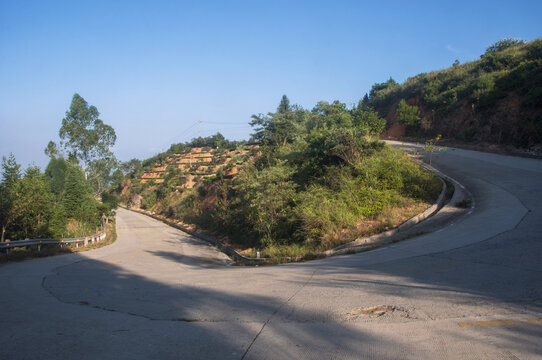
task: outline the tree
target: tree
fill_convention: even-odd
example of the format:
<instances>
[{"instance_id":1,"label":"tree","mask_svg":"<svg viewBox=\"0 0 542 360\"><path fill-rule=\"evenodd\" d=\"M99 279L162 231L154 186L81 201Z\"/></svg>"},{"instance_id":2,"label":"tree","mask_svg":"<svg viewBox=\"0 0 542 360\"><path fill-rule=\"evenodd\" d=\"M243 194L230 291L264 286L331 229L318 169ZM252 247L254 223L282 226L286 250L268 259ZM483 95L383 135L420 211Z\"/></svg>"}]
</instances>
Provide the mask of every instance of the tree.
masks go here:
<instances>
[{"instance_id":1,"label":"tree","mask_svg":"<svg viewBox=\"0 0 542 360\"><path fill-rule=\"evenodd\" d=\"M0 223L2 227L0 241L4 242L6 230L14 221L17 218L20 208L16 206L17 196L20 178L21 177L20 170L20 165L16 163L15 155L10 154L9 158L3 157L2 162L2 181L0 184Z\"/></svg>"},{"instance_id":2,"label":"tree","mask_svg":"<svg viewBox=\"0 0 542 360\"><path fill-rule=\"evenodd\" d=\"M370 98L374 98L378 96L386 90L394 87L398 86L398 84L391 76L386 82L382 83L375 83L372 87L370 91L369 96Z\"/></svg>"},{"instance_id":3,"label":"tree","mask_svg":"<svg viewBox=\"0 0 542 360\"><path fill-rule=\"evenodd\" d=\"M63 158L59 157L60 158L51 158L45 170L45 176L49 183L52 192L59 198L63 191L64 190L65 176L68 164Z\"/></svg>"},{"instance_id":4,"label":"tree","mask_svg":"<svg viewBox=\"0 0 542 360\"><path fill-rule=\"evenodd\" d=\"M131 173L135 173L142 168L141 160L134 158L126 162L122 162L119 167L123 174L125 176ZM180 153L180 151L176 152L173 153Z\"/></svg>"},{"instance_id":5,"label":"tree","mask_svg":"<svg viewBox=\"0 0 542 360\"><path fill-rule=\"evenodd\" d=\"M386 123L386 119L380 118L378 113L372 107L365 106L363 100L359 102L358 107L353 109L352 113L354 118L354 124L357 126L366 127L370 135L380 135L385 129Z\"/></svg>"},{"instance_id":6,"label":"tree","mask_svg":"<svg viewBox=\"0 0 542 360\"><path fill-rule=\"evenodd\" d=\"M18 190L18 197L15 205L18 210L17 226L21 236L25 238L35 238L48 236L48 223L52 212L54 197L39 168L35 167L30 167L25 170L25 176L20 180Z\"/></svg>"},{"instance_id":7,"label":"tree","mask_svg":"<svg viewBox=\"0 0 542 360\"><path fill-rule=\"evenodd\" d=\"M339 127L348 128L353 125L351 112L346 108L346 104L335 101L331 104L321 100L311 111L311 118L309 121L308 126L309 130L316 128L326 127L328 128Z\"/></svg>"},{"instance_id":8,"label":"tree","mask_svg":"<svg viewBox=\"0 0 542 360\"><path fill-rule=\"evenodd\" d=\"M283 146L293 141L299 134L301 130L300 125L303 121L305 115L305 111L296 106L290 106L288 98L284 95L277 109L277 113L269 113L266 115L261 114L257 115L252 115L252 120L249 124L257 130L252 136L252 140L264 144L275 146Z\"/></svg>"},{"instance_id":9,"label":"tree","mask_svg":"<svg viewBox=\"0 0 542 360\"><path fill-rule=\"evenodd\" d=\"M283 95L280 103L277 109L277 112L283 114L281 113L285 113L291 111L290 103L288 97L285 95Z\"/></svg>"},{"instance_id":10,"label":"tree","mask_svg":"<svg viewBox=\"0 0 542 360\"><path fill-rule=\"evenodd\" d=\"M113 156L100 159L93 160L89 166L89 170L87 175L87 179L89 183L92 187L95 195L100 195L107 187L111 183L112 179L112 172L118 165L117 160Z\"/></svg>"},{"instance_id":11,"label":"tree","mask_svg":"<svg viewBox=\"0 0 542 360\"><path fill-rule=\"evenodd\" d=\"M55 158L61 155L60 151L57 146L53 141L49 141L49 142L45 150L44 151L45 154L51 158Z\"/></svg>"},{"instance_id":12,"label":"tree","mask_svg":"<svg viewBox=\"0 0 542 360\"><path fill-rule=\"evenodd\" d=\"M436 138L432 139L429 140L425 142L424 149L425 152L429 152L430 155L429 160L429 164L431 167L432 163L432 157L435 150L442 151L440 150L444 150L436 145L436 143L440 140L442 136L439 133Z\"/></svg>"},{"instance_id":13,"label":"tree","mask_svg":"<svg viewBox=\"0 0 542 360\"><path fill-rule=\"evenodd\" d=\"M246 206L244 215L254 230L263 235L261 242L264 246L270 245L281 238L281 234L285 226L280 226L288 217L290 209L295 193L295 185L290 179L294 170L279 161L276 166L268 167L261 170L260 171L253 167L246 169L240 176L241 180L236 184L236 190L241 196L243 205Z\"/></svg>"},{"instance_id":14,"label":"tree","mask_svg":"<svg viewBox=\"0 0 542 360\"><path fill-rule=\"evenodd\" d=\"M92 196L92 190L86 181L85 181L83 172L77 166L69 165L66 172L64 196L63 194L62 204L66 214L77 221L85 221L90 222L95 221L96 211L96 202Z\"/></svg>"},{"instance_id":15,"label":"tree","mask_svg":"<svg viewBox=\"0 0 542 360\"><path fill-rule=\"evenodd\" d=\"M73 97L70 107L62 121L62 125L59 131L59 135L62 147L68 152L69 157L76 159L81 162L86 176L87 169L92 162L96 160L114 157L110 150L116 141L116 135L114 129L99 119L99 113L96 107L88 104L77 92ZM47 149L54 149L50 142Z\"/></svg>"},{"instance_id":16,"label":"tree","mask_svg":"<svg viewBox=\"0 0 542 360\"><path fill-rule=\"evenodd\" d=\"M412 106L407 104L403 98L398 104L397 111L397 119L399 123L405 126L410 127L416 128L419 126L421 118L420 116L418 107L413 105Z\"/></svg>"}]
</instances>

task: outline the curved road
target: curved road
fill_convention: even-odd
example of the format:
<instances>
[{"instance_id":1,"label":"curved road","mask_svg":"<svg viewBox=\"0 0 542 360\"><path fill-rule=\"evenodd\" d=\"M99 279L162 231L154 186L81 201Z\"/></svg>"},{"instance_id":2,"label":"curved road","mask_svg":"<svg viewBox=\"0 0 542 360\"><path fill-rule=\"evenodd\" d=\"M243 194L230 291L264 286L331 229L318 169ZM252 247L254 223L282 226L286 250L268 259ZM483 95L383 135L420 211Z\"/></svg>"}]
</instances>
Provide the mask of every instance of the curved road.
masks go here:
<instances>
[{"instance_id":1,"label":"curved road","mask_svg":"<svg viewBox=\"0 0 542 360\"><path fill-rule=\"evenodd\" d=\"M142 215L119 209L117 222L119 238L113 245L93 251L9 264L0 266L0 359L345 359L363 358L526 359L542 358L542 161L461 150L448 149L433 159L435 167L460 181L472 192L476 205L474 212L442 230L369 252L297 264L254 268L229 266L227 258L213 248L177 230Z\"/></svg>"}]
</instances>

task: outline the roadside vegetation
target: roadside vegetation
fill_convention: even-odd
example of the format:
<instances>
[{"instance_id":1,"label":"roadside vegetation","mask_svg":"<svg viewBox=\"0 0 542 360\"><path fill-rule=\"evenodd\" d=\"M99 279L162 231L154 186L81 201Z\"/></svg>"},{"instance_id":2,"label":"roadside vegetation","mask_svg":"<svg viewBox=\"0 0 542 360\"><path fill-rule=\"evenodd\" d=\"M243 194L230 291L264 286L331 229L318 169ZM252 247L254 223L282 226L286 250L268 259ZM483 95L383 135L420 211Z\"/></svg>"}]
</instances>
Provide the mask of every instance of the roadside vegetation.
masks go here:
<instances>
[{"instance_id":1,"label":"roadside vegetation","mask_svg":"<svg viewBox=\"0 0 542 360\"><path fill-rule=\"evenodd\" d=\"M111 218L106 224L106 238L98 242L90 243L86 246L81 246L77 247L73 244L63 244L62 248L61 246L51 244L47 245L42 245L40 250L38 251L37 246L21 247L11 248L8 254L0 252L0 263L11 261L20 261L28 259L45 257L76 252L81 252L95 249L109 245L116 241L117 237L115 221L115 218Z\"/></svg>"},{"instance_id":2,"label":"roadside vegetation","mask_svg":"<svg viewBox=\"0 0 542 360\"><path fill-rule=\"evenodd\" d=\"M152 182L123 187L121 199L126 200L136 195L143 196L142 208L171 219L179 220L188 225L192 224L221 238L247 255L254 256L258 250L262 256L273 257L310 258L321 252L364 235L368 235L396 226L427 207L436 199L442 184L434 175L423 170L401 152L393 149L376 138L385 129L385 121L371 108L362 103L351 109L339 102L319 102L311 111L291 104L285 95L275 113L254 115L251 123L254 133L250 142L259 145L237 162L240 171L232 178L219 173L193 188L187 189L168 179L158 185Z\"/></svg>"}]
</instances>

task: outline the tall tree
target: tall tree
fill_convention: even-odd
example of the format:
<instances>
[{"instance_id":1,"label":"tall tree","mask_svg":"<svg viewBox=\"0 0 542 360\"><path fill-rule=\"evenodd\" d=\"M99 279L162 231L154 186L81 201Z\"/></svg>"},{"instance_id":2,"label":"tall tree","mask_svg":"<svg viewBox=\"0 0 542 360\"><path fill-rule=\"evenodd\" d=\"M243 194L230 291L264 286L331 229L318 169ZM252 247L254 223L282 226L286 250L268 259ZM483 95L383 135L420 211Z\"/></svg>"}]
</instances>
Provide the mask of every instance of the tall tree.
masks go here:
<instances>
[{"instance_id":1,"label":"tall tree","mask_svg":"<svg viewBox=\"0 0 542 360\"><path fill-rule=\"evenodd\" d=\"M3 157L2 162L2 181L0 184L0 214L1 234L0 241L4 241L7 228L13 223L18 216L18 211L19 209L16 205L18 194L18 189L21 175L20 170L20 165L17 163L14 155L10 154L9 158Z\"/></svg>"},{"instance_id":2,"label":"tall tree","mask_svg":"<svg viewBox=\"0 0 542 360\"><path fill-rule=\"evenodd\" d=\"M81 162L86 176L87 169L93 161L113 157L112 153L109 149L116 143L116 135L114 129L99 119L99 113L96 107L88 104L77 92L73 97L70 107L62 121L62 125L59 131L62 146L67 151L70 158L74 158ZM47 148L49 152L55 148L50 142Z\"/></svg>"}]
</instances>

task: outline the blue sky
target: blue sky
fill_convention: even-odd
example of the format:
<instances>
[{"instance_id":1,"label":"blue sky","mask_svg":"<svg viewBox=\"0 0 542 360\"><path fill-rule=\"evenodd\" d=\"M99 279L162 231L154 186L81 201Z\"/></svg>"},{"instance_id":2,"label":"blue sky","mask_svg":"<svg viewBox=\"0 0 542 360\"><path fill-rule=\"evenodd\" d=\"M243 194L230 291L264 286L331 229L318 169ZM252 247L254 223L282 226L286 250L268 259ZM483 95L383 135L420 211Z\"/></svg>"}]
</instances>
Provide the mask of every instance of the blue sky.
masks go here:
<instances>
[{"instance_id":1,"label":"blue sky","mask_svg":"<svg viewBox=\"0 0 542 360\"><path fill-rule=\"evenodd\" d=\"M47 1L1 0L0 8L0 157L13 152L23 167L33 163L43 168L49 159L42 152L49 140L58 140L58 130L74 93L78 93L99 110L103 121L115 128L118 139L114 150L119 159L124 161L134 157L144 159L169 148L169 144L189 140L198 134L197 120L201 121L200 132L203 137L219 132L231 139L248 139L251 130L248 124L251 115L275 110L283 94L287 94L292 102L310 109L320 100L355 103L377 82L386 81L390 76L400 82L419 73L449 67L456 58L463 62L477 59L487 47L500 39L512 37L530 41L542 36L542 1L385 1L118 1Z\"/></svg>"}]
</instances>

